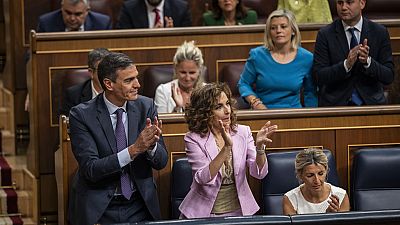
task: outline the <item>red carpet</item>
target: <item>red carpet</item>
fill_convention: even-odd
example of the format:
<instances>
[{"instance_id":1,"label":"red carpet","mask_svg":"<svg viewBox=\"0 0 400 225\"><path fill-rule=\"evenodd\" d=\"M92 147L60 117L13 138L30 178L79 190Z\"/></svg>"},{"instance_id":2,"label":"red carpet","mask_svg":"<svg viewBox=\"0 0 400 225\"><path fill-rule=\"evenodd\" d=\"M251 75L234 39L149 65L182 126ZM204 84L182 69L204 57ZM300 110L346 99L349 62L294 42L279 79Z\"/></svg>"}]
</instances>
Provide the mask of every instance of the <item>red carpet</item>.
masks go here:
<instances>
[{"instance_id":1,"label":"red carpet","mask_svg":"<svg viewBox=\"0 0 400 225\"><path fill-rule=\"evenodd\" d=\"M0 218L0 224L21 225L23 224L23 222L20 215L12 215L18 213L18 199L17 192L12 188L0 188L0 214L2 215ZM11 168L4 157L0 155L0 186L11 186L12 184ZM0 152L1 150L1 134L0 136ZM8 217L7 214L12 214Z\"/></svg>"}]
</instances>

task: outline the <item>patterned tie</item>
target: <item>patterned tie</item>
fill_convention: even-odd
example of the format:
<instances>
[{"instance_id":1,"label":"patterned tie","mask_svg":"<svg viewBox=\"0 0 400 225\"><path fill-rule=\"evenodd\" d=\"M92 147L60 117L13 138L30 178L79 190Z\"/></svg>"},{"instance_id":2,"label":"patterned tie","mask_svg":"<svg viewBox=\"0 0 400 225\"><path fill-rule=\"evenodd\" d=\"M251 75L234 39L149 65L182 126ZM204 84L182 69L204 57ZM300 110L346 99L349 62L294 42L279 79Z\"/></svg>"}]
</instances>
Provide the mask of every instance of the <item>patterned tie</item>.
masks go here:
<instances>
[{"instance_id":1,"label":"patterned tie","mask_svg":"<svg viewBox=\"0 0 400 225\"><path fill-rule=\"evenodd\" d=\"M161 19L160 16L160 12L159 14L160 10L156 8L152 11L155 13L155 17L154 28L158 23L162 22L159 20Z\"/></svg>"},{"instance_id":2,"label":"patterned tie","mask_svg":"<svg viewBox=\"0 0 400 225\"><path fill-rule=\"evenodd\" d=\"M363 104L363 101L360 96L356 88L354 88L352 92L351 99L351 100L355 105L359 105L358 106ZM350 48L351 49L358 45L358 42L354 32L356 28L352 27L347 30L348 31L351 33Z\"/></svg>"},{"instance_id":3,"label":"patterned tie","mask_svg":"<svg viewBox=\"0 0 400 225\"><path fill-rule=\"evenodd\" d=\"M124 110L121 108L115 111L115 112L117 116L117 121L115 130L115 134L117 145L117 150L118 152L126 148L127 146L127 142L124 124L123 125L122 117ZM129 175L126 171L124 167L122 172L120 182L121 180L121 191L125 198L129 200L131 197L133 192Z\"/></svg>"}]
</instances>

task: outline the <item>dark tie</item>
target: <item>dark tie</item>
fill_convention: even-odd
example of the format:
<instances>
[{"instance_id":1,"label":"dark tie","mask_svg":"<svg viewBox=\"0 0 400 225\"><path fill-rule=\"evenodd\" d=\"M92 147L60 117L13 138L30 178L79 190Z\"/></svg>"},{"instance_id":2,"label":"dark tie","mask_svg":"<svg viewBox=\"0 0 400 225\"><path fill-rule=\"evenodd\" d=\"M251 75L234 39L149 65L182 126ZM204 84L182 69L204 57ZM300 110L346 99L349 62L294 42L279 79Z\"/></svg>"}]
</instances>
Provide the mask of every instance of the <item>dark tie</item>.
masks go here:
<instances>
[{"instance_id":1,"label":"dark tie","mask_svg":"<svg viewBox=\"0 0 400 225\"><path fill-rule=\"evenodd\" d=\"M350 45L350 49L351 49L358 45L358 42L354 32L356 28L352 28L354 27L348 29L349 33L350 31L351 36Z\"/></svg>"},{"instance_id":2,"label":"dark tie","mask_svg":"<svg viewBox=\"0 0 400 225\"><path fill-rule=\"evenodd\" d=\"M116 110L117 120L115 131L115 135L117 144L117 150L118 152L126 148L127 146L127 142L124 124L123 125L122 116L124 111L122 108L118 108L120 109ZM124 197L129 200L131 197L133 192L131 182L129 175L126 171L124 167L122 172L120 182L121 180L121 191Z\"/></svg>"},{"instance_id":3,"label":"dark tie","mask_svg":"<svg viewBox=\"0 0 400 225\"><path fill-rule=\"evenodd\" d=\"M356 88L353 88L351 99L351 103L352 102L356 105L362 105L363 103L363 101L360 96ZM352 27L347 30L348 31L351 33L350 48L351 49L358 45L358 42L354 32L356 28L355 28Z\"/></svg>"},{"instance_id":4,"label":"dark tie","mask_svg":"<svg viewBox=\"0 0 400 225\"><path fill-rule=\"evenodd\" d=\"M160 15L159 11L160 13L159 9L155 8L153 11L155 14L155 19L154 26L155 26L162 21L160 21L161 17L160 19Z\"/></svg>"}]
</instances>

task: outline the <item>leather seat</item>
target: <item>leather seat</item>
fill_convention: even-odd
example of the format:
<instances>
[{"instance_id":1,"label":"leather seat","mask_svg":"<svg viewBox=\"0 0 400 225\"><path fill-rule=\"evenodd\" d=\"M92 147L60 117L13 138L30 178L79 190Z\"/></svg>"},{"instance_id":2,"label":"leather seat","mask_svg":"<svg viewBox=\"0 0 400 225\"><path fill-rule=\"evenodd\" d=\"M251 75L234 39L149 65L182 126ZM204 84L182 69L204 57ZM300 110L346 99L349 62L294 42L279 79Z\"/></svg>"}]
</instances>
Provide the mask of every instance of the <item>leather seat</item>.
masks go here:
<instances>
[{"instance_id":1,"label":"leather seat","mask_svg":"<svg viewBox=\"0 0 400 225\"><path fill-rule=\"evenodd\" d=\"M258 20L258 24L265 24L266 22L266 20L270 13L276 9L277 9L278 0L243 0L243 4L247 7L256 11L257 12Z\"/></svg>"},{"instance_id":2,"label":"leather seat","mask_svg":"<svg viewBox=\"0 0 400 225\"><path fill-rule=\"evenodd\" d=\"M371 149L362 149L355 151L353 158L353 162L351 174L351 183L350 181L351 191L350 195L351 197L352 210L362 211L367 210L377 210L400 209L400 181L399 177L400 165L400 148L375 148Z\"/></svg>"},{"instance_id":3,"label":"leather seat","mask_svg":"<svg viewBox=\"0 0 400 225\"><path fill-rule=\"evenodd\" d=\"M171 219L178 219L180 215L179 207L181 203L189 191L193 180L191 167L187 159L188 158L180 158L175 161L172 168L171 175Z\"/></svg>"},{"instance_id":4,"label":"leather seat","mask_svg":"<svg viewBox=\"0 0 400 225\"><path fill-rule=\"evenodd\" d=\"M219 81L227 84L231 90L232 94L232 96L237 102L235 106L238 109L249 109L250 105L241 97L238 89L237 84L239 80L245 64L245 62L236 62L232 63L229 63L223 66L223 67L220 72L220 76Z\"/></svg>"},{"instance_id":5,"label":"leather seat","mask_svg":"<svg viewBox=\"0 0 400 225\"><path fill-rule=\"evenodd\" d=\"M283 215L282 203L283 195L288 191L298 186L299 182L296 177L295 172L295 161L296 155L301 151L289 151L287 152L276 152L267 154L268 165L269 171L266 177L262 181L262 199L264 211L264 214L271 215ZM329 150L325 149L324 152L327 155L328 159L329 170L328 175L328 182L336 186L338 186L339 181L338 176L336 169L336 164L333 156Z\"/></svg>"},{"instance_id":6,"label":"leather seat","mask_svg":"<svg viewBox=\"0 0 400 225\"><path fill-rule=\"evenodd\" d=\"M173 80L173 78L174 70L173 65L159 65L155 66L151 66L145 69L143 73L144 77L143 78L143 88L141 88L142 93L141 94L148 97L153 98L154 98L157 87L161 84L167 83ZM201 74L203 77L204 82L207 82L208 78L207 72L207 68L205 66Z\"/></svg>"},{"instance_id":7,"label":"leather seat","mask_svg":"<svg viewBox=\"0 0 400 225\"><path fill-rule=\"evenodd\" d=\"M121 8L123 4L124 0L89 0L89 5L90 3L91 10L107 15L111 18L112 22L112 27L115 28L118 21L119 16Z\"/></svg>"}]
</instances>

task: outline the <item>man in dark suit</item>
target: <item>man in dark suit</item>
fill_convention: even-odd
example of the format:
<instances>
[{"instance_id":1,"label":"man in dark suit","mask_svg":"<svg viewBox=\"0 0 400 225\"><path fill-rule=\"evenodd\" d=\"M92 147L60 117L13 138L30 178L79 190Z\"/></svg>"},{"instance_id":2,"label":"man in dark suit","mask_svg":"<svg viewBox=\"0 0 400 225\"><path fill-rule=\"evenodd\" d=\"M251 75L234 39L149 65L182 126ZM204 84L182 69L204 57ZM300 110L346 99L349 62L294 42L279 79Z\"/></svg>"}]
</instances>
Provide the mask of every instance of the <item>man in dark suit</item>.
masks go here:
<instances>
[{"instance_id":1,"label":"man in dark suit","mask_svg":"<svg viewBox=\"0 0 400 225\"><path fill-rule=\"evenodd\" d=\"M188 27L192 25L191 18L190 10L186 1L184 0L131 0L124 2L122 7L117 26L118 29L152 28L169 27Z\"/></svg>"},{"instance_id":2,"label":"man in dark suit","mask_svg":"<svg viewBox=\"0 0 400 225\"><path fill-rule=\"evenodd\" d=\"M59 114L67 115L68 117L69 112L72 107L77 105L80 103L88 101L95 97L103 91L97 73L97 69L98 65L103 58L110 53L108 49L102 48L97 48L88 53L88 70L91 75L91 78L84 82L73 86L66 89L63 95L63 99Z\"/></svg>"},{"instance_id":3,"label":"man in dark suit","mask_svg":"<svg viewBox=\"0 0 400 225\"><path fill-rule=\"evenodd\" d=\"M156 188L152 174L152 169L160 170L167 165L167 152L161 134L161 122L157 118L156 108L152 99L138 95L139 84L138 79L138 72L131 59L123 53L109 53L100 63L98 67L98 76L104 91L95 98L72 108L69 116L71 142L74 155L79 165L78 170L72 182L69 203L69 222L75 225L125 223L147 220L156 220L161 218Z\"/></svg>"},{"instance_id":4,"label":"man in dark suit","mask_svg":"<svg viewBox=\"0 0 400 225\"><path fill-rule=\"evenodd\" d=\"M329 25L321 29L317 36L314 53L314 57L313 74L319 88L319 106L370 105L386 104L386 99L384 93L384 85L389 85L394 79L394 75L391 45L388 32L386 28L365 18L361 14L362 10L365 6L367 0L337 0L336 5L339 18Z\"/></svg>"},{"instance_id":5,"label":"man in dark suit","mask_svg":"<svg viewBox=\"0 0 400 225\"><path fill-rule=\"evenodd\" d=\"M40 16L39 21L36 32L54 32L77 31L107 30L111 29L111 21L109 16L94 12L91 12L87 0L61 0L61 9L54 11L48 13Z\"/></svg>"}]
</instances>

